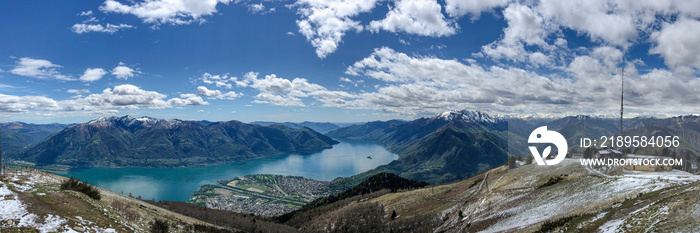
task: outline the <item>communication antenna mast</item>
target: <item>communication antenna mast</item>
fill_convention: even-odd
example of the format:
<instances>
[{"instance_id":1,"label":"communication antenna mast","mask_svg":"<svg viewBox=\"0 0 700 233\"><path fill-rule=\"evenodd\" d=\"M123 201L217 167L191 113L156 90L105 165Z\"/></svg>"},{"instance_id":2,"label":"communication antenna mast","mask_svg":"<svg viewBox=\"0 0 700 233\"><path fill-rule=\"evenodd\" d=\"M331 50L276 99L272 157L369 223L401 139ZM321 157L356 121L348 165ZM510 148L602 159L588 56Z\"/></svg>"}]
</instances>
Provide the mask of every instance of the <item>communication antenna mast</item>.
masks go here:
<instances>
[{"instance_id":1,"label":"communication antenna mast","mask_svg":"<svg viewBox=\"0 0 700 233\"><path fill-rule=\"evenodd\" d=\"M1 135L0 138L0 175L4 175L4 165L2 159L2 150ZM1 131L1 125L0 128L0 135L2 134Z\"/></svg>"},{"instance_id":2,"label":"communication antenna mast","mask_svg":"<svg viewBox=\"0 0 700 233\"><path fill-rule=\"evenodd\" d=\"M622 135L623 127L623 118L624 100L624 67L625 69L624 65L622 68L621 83L621 100L620 119L620 135Z\"/></svg>"}]
</instances>

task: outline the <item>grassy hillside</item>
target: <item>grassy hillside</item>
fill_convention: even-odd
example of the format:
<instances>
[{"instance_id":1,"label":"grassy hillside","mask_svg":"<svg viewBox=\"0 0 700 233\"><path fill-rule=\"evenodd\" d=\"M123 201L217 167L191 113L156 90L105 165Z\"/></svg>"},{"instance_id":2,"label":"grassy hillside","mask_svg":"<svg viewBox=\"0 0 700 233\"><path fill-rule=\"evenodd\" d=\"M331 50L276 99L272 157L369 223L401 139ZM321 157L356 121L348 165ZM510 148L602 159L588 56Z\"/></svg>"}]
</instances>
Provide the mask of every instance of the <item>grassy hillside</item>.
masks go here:
<instances>
[{"instance_id":1,"label":"grassy hillside","mask_svg":"<svg viewBox=\"0 0 700 233\"><path fill-rule=\"evenodd\" d=\"M504 167L498 167L464 180L450 184L396 193L377 192L348 199L332 205L318 208L319 213L303 223L301 228L309 231L335 229L354 229L370 226L378 232L475 232L479 231L494 232L538 232L543 231L586 232L618 230L636 232L648 230L658 232L676 231L681 232L699 232L700 222L700 177L677 171L660 173L642 173L626 172L620 169L596 169L581 166L577 160L567 159L560 164L553 166L526 165L509 170ZM365 217L347 216L351 213L361 213Z\"/></svg>"},{"instance_id":2,"label":"grassy hillside","mask_svg":"<svg viewBox=\"0 0 700 233\"><path fill-rule=\"evenodd\" d=\"M66 231L91 232L148 232L154 220L162 220L170 226L171 232L242 232L234 228L219 227L203 221L181 215L153 205L108 190L97 188L101 194L101 200L93 199L80 192L59 189L60 183L68 178L39 172L31 170L9 172L6 177L0 176L0 228L4 232L62 232Z\"/></svg>"}]
</instances>

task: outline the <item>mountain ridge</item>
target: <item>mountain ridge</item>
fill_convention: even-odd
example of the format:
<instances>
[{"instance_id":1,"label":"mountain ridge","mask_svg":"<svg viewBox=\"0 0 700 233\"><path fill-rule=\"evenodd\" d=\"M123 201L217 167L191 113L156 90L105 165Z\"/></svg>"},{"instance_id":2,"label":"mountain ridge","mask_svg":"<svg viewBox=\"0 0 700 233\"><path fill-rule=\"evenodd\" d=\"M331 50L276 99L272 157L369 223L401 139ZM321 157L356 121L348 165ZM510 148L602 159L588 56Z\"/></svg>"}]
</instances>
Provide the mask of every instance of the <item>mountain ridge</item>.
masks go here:
<instances>
[{"instance_id":1,"label":"mountain ridge","mask_svg":"<svg viewBox=\"0 0 700 233\"><path fill-rule=\"evenodd\" d=\"M70 126L32 146L14 154L15 158L34 162L40 165L60 164L76 167L122 167L127 166L150 167L179 167L202 166L239 161L296 152L305 152L329 148L338 142L309 128L295 129L284 126L263 126L247 124L237 121L215 122L206 126L200 122L171 119L166 120L149 117L135 118L127 115L120 117L97 118L86 123Z\"/></svg>"}]
</instances>

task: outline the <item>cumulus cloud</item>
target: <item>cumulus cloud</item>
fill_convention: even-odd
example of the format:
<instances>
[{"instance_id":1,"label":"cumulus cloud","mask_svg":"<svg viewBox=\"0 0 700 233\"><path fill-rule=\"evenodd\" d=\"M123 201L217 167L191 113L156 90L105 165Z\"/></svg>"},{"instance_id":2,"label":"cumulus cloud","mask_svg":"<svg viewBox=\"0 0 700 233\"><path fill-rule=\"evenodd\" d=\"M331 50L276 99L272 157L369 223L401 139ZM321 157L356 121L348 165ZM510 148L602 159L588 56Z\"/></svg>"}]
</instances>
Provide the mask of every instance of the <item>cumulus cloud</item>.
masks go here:
<instances>
[{"instance_id":1,"label":"cumulus cloud","mask_svg":"<svg viewBox=\"0 0 700 233\"><path fill-rule=\"evenodd\" d=\"M113 34L120 30L125 29L129 29L134 28L134 26L126 24L121 24L117 25L108 23L104 26L100 24L93 24L79 23L81 24L76 24L72 26L71 30L75 33L80 34L92 32L102 32L106 33Z\"/></svg>"},{"instance_id":2,"label":"cumulus cloud","mask_svg":"<svg viewBox=\"0 0 700 233\"><path fill-rule=\"evenodd\" d=\"M410 56L385 47L377 49L368 57L357 62L348 68L346 73L355 76L368 77L386 82L386 85L376 87L376 91L365 92L347 97L340 97L335 106L349 108L373 109L384 112L393 112L407 114L435 113L448 109L462 108L479 109L489 109L497 113L512 114L531 114L542 112L558 115L580 114L582 112L593 114L612 114L619 108L619 86L620 78L617 67L608 64L615 64L620 58L619 51L608 47L597 48L588 55L576 56L566 70L568 77L564 78L556 76L547 77L521 68L495 66L485 67L471 63L465 63L455 60L424 56ZM626 95L630 96L626 107L639 113L660 113L678 112L673 109L684 109L686 113L700 110L696 103L700 97L692 93L700 87L700 79L690 76L675 76L667 70L657 69L645 74L638 74L634 63L626 63ZM603 57L601 53L610 53Z\"/></svg>"},{"instance_id":3,"label":"cumulus cloud","mask_svg":"<svg viewBox=\"0 0 700 233\"><path fill-rule=\"evenodd\" d=\"M425 36L432 36L437 37L453 35L456 31L456 24L446 19L442 13L442 6L435 0L400 0L395 2L394 6L389 11L384 19L379 21L372 21L369 25L372 31L386 30L392 32L403 32Z\"/></svg>"},{"instance_id":4,"label":"cumulus cloud","mask_svg":"<svg viewBox=\"0 0 700 233\"><path fill-rule=\"evenodd\" d=\"M17 96L0 94L0 112L20 112L39 111L48 112L71 111L83 111L102 114L117 109L129 109L148 108L157 109L170 108L174 106L191 105L204 105L209 104L200 97L194 94L183 94L178 98L174 98L166 100L167 95L152 91L144 90L139 87L129 84L124 84L103 90L102 93L91 94L84 97L79 94L90 93L85 89L72 89L68 90L69 93L78 94L75 98L66 100L56 100L42 96Z\"/></svg>"},{"instance_id":5,"label":"cumulus cloud","mask_svg":"<svg viewBox=\"0 0 700 233\"><path fill-rule=\"evenodd\" d=\"M213 75L209 73L204 73L201 78L199 78L203 83L208 84L213 84L217 87L222 88L231 89L233 86L235 84L239 86L247 86L247 83L238 80L238 78L236 77L229 76L228 74L218 75Z\"/></svg>"},{"instance_id":6,"label":"cumulus cloud","mask_svg":"<svg viewBox=\"0 0 700 233\"><path fill-rule=\"evenodd\" d=\"M249 4L247 5L250 12L251 12L255 14L265 14L274 12L277 10L274 8L268 8L264 5L262 3L254 4Z\"/></svg>"},{"instance_id":7,"label":"cumulus cloud","mask_svg":"<svg viewBox=\"0 0 700 233\"><path fill-rule=\"evenodd\" d=\"M124 64L126 63L120 62L118 66L114 68L111 72L112 75L116 76L116 78L121 79L127 80L129 78L134 77L142 72L133 69L129 67Z\"/></svg>"},{"instance_id":8,"label":"cumulus cloud","mask_svg":"<svg viewBox=\"0 0 700 233\"><path fill-rule=\"evenodd\" d=\"M267 75L263 78L258 78L258 73L250 72L245 74L245 79L241 82L246 84L240 86L249 87L258 90L258 94L254 96L254 103L259 103L276 105L281 106L306 106L302 98L313 98L327 106L335 101L342 101L342 98L351 98L355 95L341 91L332 91L320 85L314 83L310 83L307 79L301 78L295 78L291 80L278 77L274 74Z\"/></svg>"},{"instance_id":9,"label":"cumulus cloud","mask_svg":"<svg viewBox=\"0 0 700 233\"><path fill-rule=\"evenodd\" d=\"M360 13L370 12L375 6L378 0L300 0L291 6L296 8L301 19L296 21L300 33L305 36L315 49L318 57L323 58L336 51L343 37L347 31L354 30L358 32L363 30L363 27L359 21L352 19Z\"/></svg>"},{"instance_id":10,"label":"cumulus cloud","mask_svg":"<svg viewBox=\"0 0 700 233\"><path fill-rule=\"evenodd\" d=\"M128 84L125 84L105 89L102 93L96 94L92 94L83 98L68 101L69 106L73 106L78 110L88 110L114 108L118 109L123 108L137 108L141 107L159 109L180 105L199 105L208 104L199 97L193 94L187 95L188 94L181 95L181 98L173 98L169 100L165 100L167 95L152 91L144 90L134 85Z\"/></svg>"},{"instance_id":11,"label":"cumulus cloud","mask_svg":"<svg viewBox=\"0 0 700 233\"><path fill-rule=\"evenodd\" d=\"M54 64L50 61L42 59L36 59L27 57L23 57L18 59L16 66L9 72L11 73L23 76L32 77L42 79L75 80L69 76L64 75L59 73L57 69L63 67L59 65Z\"/></svg>"},{"instance_id":12,"label":"cumulus cloud","mask_svg":"<svg viewBox=\"0 0 700 233\"><path fill-rule=\"evenodd\" d=\"M700 12L700 3L692 1L665 0L661 1L634 1L624 0L611 2L607 0L575 1L560 1L552 0L530 1L479 1L445 0L445 10L451 17L461 17L470 13L474 19L479 18L479 13L503 7L502 14L507 23L500 38L489 44L482 46L481 52L472 54L474 58L484 57L500 61L504 60L516 63L524 63L528 69L542 66L559 70L565 69L582 50L584 54L591 53L590 48L569 48L565 32L569 30L576 32L576 37L588 38L594 47L618 49L624 53L631 45L649 42L654 44L649 53L663 56L668 67L675 69L684 69L693 68L697 71L698 63L693 61L693 45L683 50L682 46L693 44L697 39L695 33ZM616 65L620 66L621 59Z\"/></svg>"},{"instance_id":13,"label":"cumulus cloud","mask_svg":"<svg viewBox=\"0 0 700 233\"><path fill-rule=\"evenodd\" d=\"M652 34L652 38L657 44L650 49L650 53L659 55L664 58L666 65L672 68L676 68L685 66L692 67L696 69L700 69L700 29L700 21L694 19L682 18L673 23L664 23L661 30Z\"/></svg>"},{"instance_id":14,"label":"cumulus cloud","mask_svg":"<svg viewBox=\"0 0 700 233\"><path fill-rule=\"evenodd\" d=\"M54 110L59 109L58 102L50 98L42 96L16 96L10 95L0 94L0 112L24 112L35 109L40 110Z\"/></svg>"},{"instance_id":15,"label":"cumulus cloud","mask_svg":"<svg viewBox=\"0 0 700 233\"><path fill-rule=\"evenodd\" d=\"M89 11L84 11L77 14L79 16L91 16L93 14L92 10L87 10Z\"/></svg>"},{"instance_id":16,"label":"cumulus cloud","mask_svg":"<svg viewBox=\"0 0 700 233\"><path fill-rule=\"evenodd\" d=\"M182 94L181 93L180 98L173 98L167 101L168 104L172 106L181 106L188 105L192 106L203 105L208 105L209 103L203 100L201 97L194 94Z\"/></svg>"},{"instance_id":17,"label":"cumulus cloud","mask_svg":"<svg viewBox=\"0 0 700 233\"><path fill-rule=\"evenodd\" d=\"M211 15L217 12L216 8L219 3L228 4L232 0L210 0L206 1L196 0L147 0L138 3L128 4L123 4L115 0L106 0L99 8L102 12L109 13L130 14L140 18L143 22L157 25L162 24L180 25L185 24L189 24L193 22L203 22L206 20L202 17Z\"/></svg>"},{"instance_id":18,"label":"cumulus cloud","mask_svg":"<svg viewBox=\"0 0 700 233\"><path fill-rule=\"evenodd\" d=\"M91 82L99 80L105 75L108 73L103 69L101 68L87 68L84 73L84 74L78 79L84 82Z\"/></svg>"},{"instance_id":19,"label":"cumulus cloud","mask_svg":"<svg viewBox=\"0 0 700 233\"><path fill-rule=\"evenodd\" d=\"M467 14L472 14L475 19L480 17L481 12L488 11L494 8L499 7L505 6L510 0L445 0L445 10L450 16L458 18L463 16Z\"/></svg>"},{"instance_id":20,"label":"cumulus cloud","mask_svg":"<svg viewBox=\"0 0 700 233\"><path fill-rule=\"evenodd\" d=\"M241 95L232 91L225 93L222 92L218 90L210 90L203 86L200 86L196 89L198 90L197 95L202 96L209 97L215 99L229 99L231 100L240 97Z\"/></svg>"},{"instance_id":21,"label":"cumulus cloud","mask_svg":"<svg viewBox=\"0 0 700 233\"><path fill-rule=\"evenodd\" d=\"M544 39L553 32L552 25L547 24L544 18L537 12L525 5L512 4L503 10L504 17L508 23L508 27L503 30L504 34L502 38L488 45L482 47L483 53L494 59L505 59L513 61L528 61L537 65L547 65L550 59L547 54L541 52L551 53L554 47L550 46ZM525 46L536 46L541 50L535 53L526 51Z\"/></svg>"},{"instance_id":22,"label":"cumulus cloud","mask_svg":"<svg viewBox=\"0 0 700 233\"><path fill-rule=\"evenodd\" d=\"M83 94L90 93L90 91L86 89L69 89L68 88L67 93L78 94L78 95Z\"/></svg>"}]
</instances>

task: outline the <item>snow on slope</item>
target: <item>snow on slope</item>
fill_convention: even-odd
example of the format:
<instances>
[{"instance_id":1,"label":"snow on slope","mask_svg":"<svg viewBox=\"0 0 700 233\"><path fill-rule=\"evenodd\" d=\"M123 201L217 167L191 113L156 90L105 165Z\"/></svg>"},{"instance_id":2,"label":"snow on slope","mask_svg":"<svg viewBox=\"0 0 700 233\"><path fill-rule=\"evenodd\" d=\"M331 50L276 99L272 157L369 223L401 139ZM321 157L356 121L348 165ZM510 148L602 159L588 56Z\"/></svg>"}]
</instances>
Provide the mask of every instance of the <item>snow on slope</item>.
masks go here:
<instances>
[{"instance_id":1,"label":"snow on slope","mask_svg":"<svg viewBox=\"0 0 700 233\"><path fill-rule=\"evenodd\" d=\"M68 220L60 216L48 214L42 216L28 212L28 205L22 201L17 192L25 193L32 192L37 192L36 195L47 195L38 191L36 186L59 182L56 178L49 176L45 176L38 173L27 172L19 174L8 174L10 177L6 180L7 182L0 181L0 229L11 227L32 227L42 233L49 232L77 232L67 224ZM93 222L85 221L77 224L79 228L87 232L117 232L114 229L97 227Z\"/></svg>"},{"instance_id":2,"label":"snow on slope","mask_svg":"<svg viewBox=\"0 0 700 233\"><path fill-rule=\"evenodd\" d=\"M648 193L663 189L662 193L670 191L666 188L677 187L694 182L700 181L700 177L677 171L662 173L624 173L618 176L605 175L596 170L583 167L578 160L566 159L560 164L553 166L528 165L488 177L488 191L482 191L473 198L456 205L456 209L444 210L442 216L453 215L459 211L463 217L458 219L450 218L438 229L450 232L473 231L477 225L476 231L492 232L537 231L542 223L573 215L584 214L588 215L587 224L597 221L605 215L604 223L599 230L604 232L620 230L620 228L637 229L641 226L655 227L661 223L652 221L648 223L639 220L654 216L664 219L668 213L668 203L659 203L646 198L644 203L636 203L631 207L623 207L631 210L625 213L619 212L613 217L605 216L608 208L618 206L624 201ZM552 177L560 177L561 180L550 186L539 187ZM670 192L687 193L697 189L685 189L673 190ZM696 203L686 203L692 205Z\"/></svg>"}]
</instances>

